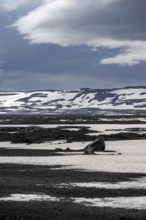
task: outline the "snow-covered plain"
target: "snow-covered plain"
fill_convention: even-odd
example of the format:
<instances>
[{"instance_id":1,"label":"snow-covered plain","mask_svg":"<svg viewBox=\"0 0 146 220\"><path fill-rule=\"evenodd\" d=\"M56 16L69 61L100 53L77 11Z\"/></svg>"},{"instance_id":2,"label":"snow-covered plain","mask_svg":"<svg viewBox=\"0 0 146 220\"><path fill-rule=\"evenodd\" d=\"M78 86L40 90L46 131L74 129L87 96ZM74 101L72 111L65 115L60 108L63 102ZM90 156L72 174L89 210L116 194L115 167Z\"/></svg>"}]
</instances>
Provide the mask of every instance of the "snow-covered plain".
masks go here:
<instances>
[{"instance_id":1,"label":"snow-covered plain","mask_svg":"<svg viewBox=\"0 0 146 220\"><path fill-rule=\"evenodd\" d=\"M67 166L68 170L70 168L81 169L91 171L119 172L126 173L126 172L133 173L146 173L146 140L134 140L130 141L114 141L106 142L106 150L112 151L112 150L116 151L122 155L101 154L101 155L94 156L96 155L80 155L82 154L74 155L59 156L47 157L0 157L0 162L3 163L23 164L46 165L60 165ZM67 144L54 145L52 148L58 146L60 149L63 145L65 148L70 146L71 149L78 149L86 146L88 144L86 143L81 143L83 144L75 143L69 143L71 144L65 143ZM38 146L40 145L35 145Z\"/></svg>"}]
</instances>

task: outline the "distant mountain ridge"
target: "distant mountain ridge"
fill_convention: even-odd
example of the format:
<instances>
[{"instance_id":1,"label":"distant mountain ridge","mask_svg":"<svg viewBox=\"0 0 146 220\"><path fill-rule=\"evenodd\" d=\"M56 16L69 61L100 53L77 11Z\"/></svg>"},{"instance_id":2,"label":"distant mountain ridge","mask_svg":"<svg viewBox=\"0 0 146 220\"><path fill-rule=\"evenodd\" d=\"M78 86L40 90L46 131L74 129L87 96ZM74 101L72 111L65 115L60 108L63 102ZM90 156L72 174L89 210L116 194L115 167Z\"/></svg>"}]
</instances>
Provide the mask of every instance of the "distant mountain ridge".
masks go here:
<instances>
[{"instance_id":1,"label":"distant mountain ridge","mask_svg":"<svg viewBox=\"0 0 146 220\"><path fill-rule=\"evenodd\" d=\"M48 90L42 91L20 92L5 92L7 91L0 92L0 113L20 114L39 113L53 114L58 113L81 113L79 114L86 113L97 113L100 111L107 111L128 112L132 111L133 112L146 111L146 87L138 86L140 87L130 87L111 89L97 89L83 88L75 90Z\"/></svg>"}]
</instances>

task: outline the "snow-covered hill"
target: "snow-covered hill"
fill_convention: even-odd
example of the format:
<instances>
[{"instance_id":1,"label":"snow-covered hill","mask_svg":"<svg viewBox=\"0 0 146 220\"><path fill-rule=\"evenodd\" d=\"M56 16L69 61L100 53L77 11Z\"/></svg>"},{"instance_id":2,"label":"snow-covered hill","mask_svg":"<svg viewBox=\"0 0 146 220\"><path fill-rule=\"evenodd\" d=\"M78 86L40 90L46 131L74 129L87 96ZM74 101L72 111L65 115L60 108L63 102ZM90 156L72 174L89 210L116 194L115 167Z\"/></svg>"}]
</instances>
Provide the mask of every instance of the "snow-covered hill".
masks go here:
<instances>
[{"instance_id":1,"label":"snow-covered hill","mask_svg":"<svg viewBox=\"0 0 146 220\"><path fill-rule=\"evenodd\" d=\"M85 88L77 90L52 90L44 91L22 92L0 92L0 113L74 113L89 113L103 111L146 111L146 87L128 87L120 89L91 89Z\"/></svg>"}]
</instances>

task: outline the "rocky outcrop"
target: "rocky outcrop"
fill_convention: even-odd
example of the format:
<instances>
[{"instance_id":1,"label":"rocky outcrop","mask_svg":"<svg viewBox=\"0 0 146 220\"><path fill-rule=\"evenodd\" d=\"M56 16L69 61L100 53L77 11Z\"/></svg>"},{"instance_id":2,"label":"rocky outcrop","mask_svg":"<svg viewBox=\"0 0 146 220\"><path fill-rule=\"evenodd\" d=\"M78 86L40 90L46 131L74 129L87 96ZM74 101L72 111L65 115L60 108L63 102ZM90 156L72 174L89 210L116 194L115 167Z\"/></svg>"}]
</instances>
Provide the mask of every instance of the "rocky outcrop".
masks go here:
<instances>
[{"instance_id":1,"label":"rocky outcrop","mask_svg":"<svg viewBox=\"0 0 146 220\"><path fill-rule=\"evenodd\" d=\"M91 155L95 153L97 151L104 151L105 149L105 143L103 138L101 138L103 137L99 138L94 141L88 145L84 148L84 154L87 154Z\"/></svg>"}]
</instances>

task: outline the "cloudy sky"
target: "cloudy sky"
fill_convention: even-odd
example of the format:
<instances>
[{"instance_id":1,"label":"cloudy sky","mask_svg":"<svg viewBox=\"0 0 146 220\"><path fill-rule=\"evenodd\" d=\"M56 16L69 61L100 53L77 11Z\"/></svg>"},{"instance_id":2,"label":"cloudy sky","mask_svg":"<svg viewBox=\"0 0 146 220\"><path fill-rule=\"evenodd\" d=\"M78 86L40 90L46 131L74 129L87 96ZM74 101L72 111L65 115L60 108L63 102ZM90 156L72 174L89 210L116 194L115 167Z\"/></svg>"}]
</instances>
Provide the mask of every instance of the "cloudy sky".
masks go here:
<instances>
[{"instance_id":1,"label":"cloudy sky","mask_svg":"<svg viewBox=\"0 0 146 220\"><path fill-rule=\"evenodd\" d=\"M20 90L73 89L86 87L95 88L112 88L130 86L146 85L146 0L0 0L0 90Z\"/></svg>"}]
</instances>

